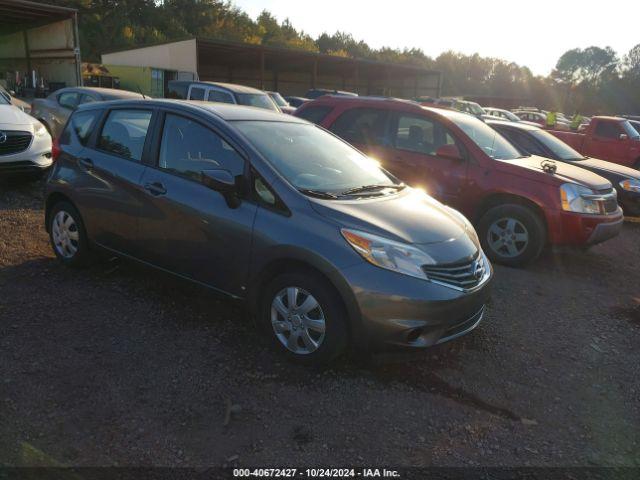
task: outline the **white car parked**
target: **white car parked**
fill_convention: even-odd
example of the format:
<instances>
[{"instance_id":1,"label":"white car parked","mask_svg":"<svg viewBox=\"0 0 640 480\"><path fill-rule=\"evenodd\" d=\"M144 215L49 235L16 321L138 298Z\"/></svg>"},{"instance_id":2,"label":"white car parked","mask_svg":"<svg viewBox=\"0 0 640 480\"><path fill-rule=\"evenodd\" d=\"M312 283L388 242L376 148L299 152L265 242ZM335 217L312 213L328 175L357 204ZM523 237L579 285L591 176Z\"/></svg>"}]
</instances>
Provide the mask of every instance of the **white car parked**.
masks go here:
<instances>
[{"instance_id":1,"label":"white car parked","mask_svg":"<svg viewBox=\"0 0 640 480\"><path fill-rule=\"evenodd\" d=\"M21 109L11 103L5 96L0 94L0 174L9 173L14 174L39 175L52 165L52 139L43 124L36 119L27 114Z\"/></svg>"}]
</instances>

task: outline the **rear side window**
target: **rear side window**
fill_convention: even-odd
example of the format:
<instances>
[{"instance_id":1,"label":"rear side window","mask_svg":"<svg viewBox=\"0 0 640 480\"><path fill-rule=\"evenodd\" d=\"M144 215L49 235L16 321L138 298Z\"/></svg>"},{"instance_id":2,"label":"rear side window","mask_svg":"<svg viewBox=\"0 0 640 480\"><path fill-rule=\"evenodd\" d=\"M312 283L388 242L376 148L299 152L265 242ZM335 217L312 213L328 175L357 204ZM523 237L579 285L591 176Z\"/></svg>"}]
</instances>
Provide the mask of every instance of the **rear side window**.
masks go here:
<instances>
[{"instance_id":1,"label":"rear side window","mask_svg":"<svg viewBox=\"0 0 640 480\"><path fill-rule=\"evenodd\" d=\"M189 99L194 100L204 100L205 96L205 90L202 88L197 87L193 87L190 92Z\"/></svg>"},{"instance_id":2,"label":"rear side window","mask_svg":"<svg viewBox=\"0 0 640 480\"><path fill-rule=\"evenodd\" d=\"M311 106L304 109L295 115L313 123L317 124L321 124L321 123L332 109L332 107L328 106Z\"/></svg>"},{"instance_id":3,"label":"rear side window","mask_svg":"<svg viewBox=\"0 0 640 480\"><path fill-rule=\"evenodd\" d=\"M71 117L60 138L60 144L67 145L71 143L71 135L74 135L77 140L85 147L87 143L98 118L102 112L101 110L89 110L74 113Z\"/></svg>"},{"instance_id":4,"label":"rear side window","mask_svg":"<svg viewBox=\"0 0 640 480\"><path fill-rule=\"evenodd\" d=\"M595 131L595 136L606 138L617 139L622 132L617 122L598 121Z\"/></svg>"},{"instance_id":5,"label":"rear side window","mask_svg":"<svg viewBox=\"0 0 640 480\"><path fill-rule=\"evenodd\" d=\"M333 124L330 129L336 134L350 143L365 145L378 144L382 144L385 134L387 114L385 110L362 108L356 108L344 112Z\"/></svg>"},{"instance_id":6,"label":"rear side window","mask_svg":"<svg viewBox=\"0 0 640 480\"><path fill-rule=\"evenodd\" d=\"M207 100L211 102L234 103L233 99L230 94L221 91L215 90L210 90L208 93Z\"/></svg>"},{"instance_id":7,"label":"rear side window","mask_svg":"<svg viewBox=\"0 0 640 480\"><path fill-rule=\"evenodd\" d=\"M145 140L152 114L152 111L140 110L113 110L109 114L98 140L98 148L102 150L137 162L141 161Z\"/></svg>"},{"instance_id":8,"label":"rear side window","mask_svg":"<svg viewBox=\"0 0 640 480\"><path fill-rule=\"evenodd\" d=\"M188 84L178 81L169 81L167 91L166 98L183 99L187 99Z\"/></svg>"},{"instance_id":9,"label":"rear side window","mask_svg":"<svg viewBox=\"0 0 640 480\"><path fill-rule=\"evenodd\" d=\"M167 114L164 125L159 158L159 167L185 177L200 181L202 170L215 169L226 169L234 176L242 175L244 170L244 160L228 143L215 133L197 122L177 115Z\"/></svg>"},{"instance_id":10,"label":"rear side window","mask_svg":"<svg viewBox=\"0 0 640 480\"><path fill-rule=\"evenodd\" d=\"M78 106L79 101L79 97L78 93L74 92L66 92L61 94L58 98L58 102L62 107L67 108L73 110Z\"/></svg>"}]
</instances>

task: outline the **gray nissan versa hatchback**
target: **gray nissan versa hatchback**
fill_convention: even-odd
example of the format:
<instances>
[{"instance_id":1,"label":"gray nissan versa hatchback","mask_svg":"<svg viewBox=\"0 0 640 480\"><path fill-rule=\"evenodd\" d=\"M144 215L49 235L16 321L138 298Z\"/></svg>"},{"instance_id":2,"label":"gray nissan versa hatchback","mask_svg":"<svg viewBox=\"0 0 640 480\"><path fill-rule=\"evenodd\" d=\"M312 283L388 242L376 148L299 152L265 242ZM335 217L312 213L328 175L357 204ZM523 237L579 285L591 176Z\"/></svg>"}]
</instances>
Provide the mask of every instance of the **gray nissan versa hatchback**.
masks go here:
<instances>
[{"instance_id":1,"label":"gray nissan versa hatchback","mask_svg":"<svg viewBox=\"0 0 640 480\"><path fill-rule=\"evenodd\" d=\"M295 360L307 363L325 363L340 354L348 344L371 349L393 346L425 347L451 340L474 329L482 319L492 271L470 223L463 216L416 189L408 187L378 166L377 162L321 128L294 117L262 109L223 104L162 100L100 102L81 106L73 114L53 150L55 161L47 184L46 224L55 254L62 263L73 266L87 262L92 248L100 247L195 282L233 298L247 301L248 309L276 346Z\"/></svg>"}]
</instances>

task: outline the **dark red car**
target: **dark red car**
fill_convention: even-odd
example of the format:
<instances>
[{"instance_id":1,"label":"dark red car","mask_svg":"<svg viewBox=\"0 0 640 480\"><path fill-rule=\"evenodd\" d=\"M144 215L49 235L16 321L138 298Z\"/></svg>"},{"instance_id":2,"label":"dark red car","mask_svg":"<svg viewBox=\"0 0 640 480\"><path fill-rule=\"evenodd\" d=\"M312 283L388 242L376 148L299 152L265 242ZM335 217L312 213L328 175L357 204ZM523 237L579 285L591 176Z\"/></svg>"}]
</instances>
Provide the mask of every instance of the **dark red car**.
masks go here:
<instances>
[{"instance_id":1,"label":"dark red car","mask_svg":"<svg viewBox=\"0 0 640 480\"><path fill-rule=\"evenodd\" d=\"M510 265L521 265L537 257L546 244L578 246L585 246L601 242L617 235L622 227L623 215L617 204L615 191L609 181L591 172L571 165L534 156L523 156L503 137L479 119L461 112L424 107L414 102L380 98L345 98L326 96L300 106L295 115L319 124L348 141L381 162L387 170L414 186L422 186L429 194L462 212L474 222L484 249L492 260Z\"/></svg>"}]
</instances>

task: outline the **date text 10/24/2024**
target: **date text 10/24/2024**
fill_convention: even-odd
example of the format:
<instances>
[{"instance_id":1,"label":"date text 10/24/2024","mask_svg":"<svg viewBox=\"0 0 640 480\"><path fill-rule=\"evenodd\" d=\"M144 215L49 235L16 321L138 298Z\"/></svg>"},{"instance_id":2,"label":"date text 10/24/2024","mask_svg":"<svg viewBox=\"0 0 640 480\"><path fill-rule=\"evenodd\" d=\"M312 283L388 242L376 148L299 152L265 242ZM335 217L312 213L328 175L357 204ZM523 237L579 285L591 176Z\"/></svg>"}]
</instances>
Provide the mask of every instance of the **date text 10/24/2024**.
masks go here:
<instances>
[{"instance_id":1,"label":"date text 10/24/2024","mask_svg":"<svg viewBox=\"0 0 640 480\"><path fill-rule=\"evenodd\" d=\"M307 468L303 469L289 468L259 468L255 469L243 468L235 468L233 471L233 478L251 477L295 478L400 478L400 474L397 470L382 468L360 468L356 469L352 468Z\"/></svg>"}]
</instances>

